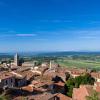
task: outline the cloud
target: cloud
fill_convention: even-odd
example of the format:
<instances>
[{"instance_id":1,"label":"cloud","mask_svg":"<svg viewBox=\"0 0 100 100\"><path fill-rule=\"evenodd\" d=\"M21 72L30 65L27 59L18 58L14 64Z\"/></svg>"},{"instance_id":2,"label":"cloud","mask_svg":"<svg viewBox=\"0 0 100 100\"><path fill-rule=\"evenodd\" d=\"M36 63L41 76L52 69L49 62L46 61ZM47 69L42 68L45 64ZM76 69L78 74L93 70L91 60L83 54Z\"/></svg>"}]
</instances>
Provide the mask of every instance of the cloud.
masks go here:
<instances>
[{"instance_id":1,"label":"cloud","mask_svg":"<svg viewBox=\"0 0 100 100\"><path fill-rule=\"evenodd\" d=\"M12 35L18 32L11 30L6 29L8 28L2 28L4 29L0 29L0 34L7 35Z\"/></svg>"},{"instance_id":2,"label":"cloud","mask_svg":"<svg viewBox=\"0 0 100 100\"><path fill-rule=\"evenodd\" d=\"M75 31L80 34L93 35L100 35L100 30L78 30L80 31Z\"/></svg>"},{"instance_id":3,"label":"cloud","mask_svg":"<svg viewBox=\"0 0 100 100\"><path fill-rule=\"evenodd\" d=\"M40 20L40 22L51 23L71 23L73 21L69 20L58 20L60 19L56 20L51 20L47 19L45 20Z\"/></svg>"},{"instance_id":4,"label":"cloud","mask_svg":"<svg viewBox=\"0 0 100 100\"><path fill-rule=\"evenodd\" d=\"M80 30L82 31L76 31L77 33L78 38L85 39L99 39L100 37L100 30L82 30L84 31Z\"/></svg>"},{"instance_id":5,"label":"cloud","mask_svg":"<svg viewBox=\"0 0 100 100\"><path fill-rule=\"evenodd\" d=\"M0 35L1 38L6 37L13 37L15 35L7 34L2 34L4 35Z\"/></svg>"},{"instance_id":6,"label":"cloud","mask_svg":"<svg viewBox=\"0 0 100 100\"><path fill-rule=\"evenodd\" d=\"M100 21L92 21L88 24L100 24Z\"/></svg>"},{"instance_id":7,"label":"cloud","mask_svg":"<svg viewBox=\"0 0 100 100\"><path fill-rule=\"evenodd\" d=\"M60 30L56 31L41 31L36 33L39 34L43 36L46 35L44 36L57 37L63 37L64 36L66 38L70 37L71 39L71 37L76 38L77 38L81 39L79 38L83 39L81 38L88 39L93 39L100 38L100 30Z\"/></svg>"},{"instance_id":8,"label":"cloud","mask_svg":"<svg viewBox=\"0 0 100 100\"><path fill-rule=\"evenodd\" d=\"M37 35L35 34L16 34L16 36L21 37L32 37Z\"/></svg>"},{"instance_id":9,"label":"cloud","mask_svg":"<svg viewBox=\"0 0 100 100\"><path fill-rule=\"evenodd\" d=\"M1 37L35 37L36 35L36 38L33 38L37 41L45 41L49 39L74 39L72 38L77 39L95 39L95 40L100 38L100 30L94 30L90 29L92 30L86 29L88 30L65 30L51 31L38 31L35 33L21 33L13 31L9 31L1 33L0 36Z\"/></svg>"},{"instance_id":10,"label":"cloud","mask_svg":"<svg viewBox=\"0 0 100 100\"><path fill-rule=\"evenodd\" d=\"M97 39L99 37L95 36L82 36L79 38L84 39Z\"/></svg>"},{"instance_id":11,"label":"cloud","mask_svg":"<svg viewBox=\"0 0 100 100\"><path fill-rule=\"evenodd\" d=\"M38 38L34 40L39 41L45 41L49 39L42 38Z\"/></svg>"},{"instance_id":12,"label":"cloud","mask_svg":"<svg viewBox=\"0 0 100 100\"><path fill-rule=\"evenodd\" d=\"M28 33L30 34L26 33L21 33L11 30L12 31L8 31L0 32L0 37L32 37L38 35L33 33L32 34Z\"/></svg>"}]
</instances>

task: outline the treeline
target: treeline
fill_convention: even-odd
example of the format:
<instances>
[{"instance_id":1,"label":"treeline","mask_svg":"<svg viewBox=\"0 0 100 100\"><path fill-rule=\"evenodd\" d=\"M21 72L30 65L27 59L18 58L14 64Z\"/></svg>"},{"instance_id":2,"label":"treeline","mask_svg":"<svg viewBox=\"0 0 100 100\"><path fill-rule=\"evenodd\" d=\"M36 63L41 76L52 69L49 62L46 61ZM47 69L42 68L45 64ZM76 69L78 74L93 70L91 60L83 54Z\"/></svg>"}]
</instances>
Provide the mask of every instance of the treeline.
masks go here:
<instances>
[{"instance_id":1,"label":"treeline","mask_svg":"<svg viewBox=\"0 0 100 100\"><path fill-rule=\"evenodd\" d=\"M67 78L65 86L65 92L67 96L72 97L73 89L74 88L79 88L80 85L84 85L88 84L89 85L93 85L95 81L95 79L91 77L91 75L90 74L86 74L79 76L75 78L72 78L68 76L68 73L66 77ZM68 78L69 78L69 79L68 80Z\"/></svg>"},{"instance_id":2,"label":"treeline","mask_svg":"<svg viewBox=\"0 0 100 100\"><path fill-rule=\"evenodd\" d=\"M100 61L100 55L72 55L70 56L66 56L67 59L78 60L87 60Z\"/></svg>"}]
</instances>

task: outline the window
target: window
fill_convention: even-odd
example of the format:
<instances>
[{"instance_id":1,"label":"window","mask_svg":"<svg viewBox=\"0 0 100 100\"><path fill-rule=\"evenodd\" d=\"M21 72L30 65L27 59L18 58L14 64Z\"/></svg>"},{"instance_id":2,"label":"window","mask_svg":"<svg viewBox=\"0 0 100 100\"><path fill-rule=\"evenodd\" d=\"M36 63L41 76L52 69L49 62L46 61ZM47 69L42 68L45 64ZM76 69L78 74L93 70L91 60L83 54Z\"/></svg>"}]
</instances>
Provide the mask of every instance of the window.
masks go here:
<instances>
[{"instance_id":1,"label":"window","mask_svg":"<svg viewBox=\"0 0 100 100\"><path fill-rule=\"evenodd\" d=\"M6 79L5 82L6 86L8 83L8 81Z\"/></svg>"},{"instance_id":2,"label":"window","mask_svg":"<svg viewBox=\"0 0 100 100\"><path fill-rule=\"evenodd\" d=\"M55 95L54 100L60 100L60 98L56 96Z\"/></svg>"},{"instance_id":3,"label":"window","mask_svg":"<svg viewBox=\"0 0 100 100\"><path fill-rule=\"evenodd\" d=\"M11 79L11 84L13 81L13 79Z\"/></svg>"}]
</instances>

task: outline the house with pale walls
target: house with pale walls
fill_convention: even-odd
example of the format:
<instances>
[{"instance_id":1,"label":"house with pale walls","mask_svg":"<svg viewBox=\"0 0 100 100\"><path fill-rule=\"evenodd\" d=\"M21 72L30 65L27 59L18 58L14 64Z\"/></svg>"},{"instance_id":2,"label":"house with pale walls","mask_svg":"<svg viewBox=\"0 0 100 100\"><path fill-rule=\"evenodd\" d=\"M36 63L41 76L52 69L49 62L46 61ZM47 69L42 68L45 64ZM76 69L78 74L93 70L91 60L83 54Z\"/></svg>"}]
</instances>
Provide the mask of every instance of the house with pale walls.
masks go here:
<instances>
[{"instance_id":1,"label":"house with pale walls","mask_svg":"<svg viewBox=\"0 0 100 100\"><path fill-rule=\"evenodd\" d=\"M95 80L96 82L100 82L100 72L92 72L91 75Z\"/></svg>"},{"instance_id":2,"label":"house with pale walls","mask_svg":"<svg viewBox=\"0 0 100 100\"><path fill-rule=\"evenodd\" d=\"M13 72L9 72L14 76L15 80L15 87L19 87L27 85L27 83L26 76L22 76L22 75L12 71Z\"/></svg>"},{"instance_id":3,"label":"house with pale walls","mask_svg":"<svg viewBox=\"0 0 100 100\"><path fill-rule=\"evenodd\" d=\"M0 87L1 89L12 88L15 86L15 79L14 75L13 75L8 72L0 72Z\"/></svg>"}]
</instances>

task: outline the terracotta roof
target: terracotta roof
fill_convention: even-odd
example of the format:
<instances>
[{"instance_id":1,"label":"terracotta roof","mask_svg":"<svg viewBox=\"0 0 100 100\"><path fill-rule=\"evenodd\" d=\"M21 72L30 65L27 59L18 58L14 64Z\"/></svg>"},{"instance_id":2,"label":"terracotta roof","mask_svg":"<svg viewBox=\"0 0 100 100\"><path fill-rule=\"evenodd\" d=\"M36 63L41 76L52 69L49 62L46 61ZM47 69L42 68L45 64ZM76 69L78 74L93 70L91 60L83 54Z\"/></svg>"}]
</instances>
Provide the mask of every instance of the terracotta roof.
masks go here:
<instances>
[{"instance_id":1,"label":"terracotta roof","mask_svg":"<svg viewBox=\"0 0 100 100\"><path fill-rule=\"evenodd\" d=\"M92 71L91 76L95 78L100 78L100 73L98 72L93 72Z\"/></svg>"},{"instance_id":2,"label":"terracotta roof","mask_svg":"<svg viewBox=\"0 0 100 100\"><path fill-rule=\"evenodd\" d=\"M66 84L60 81L58 83L54 83L54 85L60 86L64 87L63 86Z\"/></svg>"},{"instance_id":3,"label":"terracotta roof","mask_svg":"<svg viewBox=\"0 0 100 100\"><path fill-rule=\"evenodd\" d=\"M29 85L21 88L21 89L28 92L44 92L48 89L44 89L39 87L34 87L34 85L30 85L32 84Z\"/></svg>"},{"instance_id":4,"label":"terracotta roof","mask_svg":"<svg viewBox=\"0 0 100 100\"><path fill-rule=\"evenodd\" d=\"M37 88L42 86L46 83L39 81L38 80L36 84L36 82L32 82L31 84L36 87L37 87Z\"/></svg>"},{"instance_id":5,"label":"terracotta roof","mask_svg":"<svg viewBox=\"0 0 100 100\"><path fill-rule=\"evenodd\" d=\"M33 86L30 85L20 88L25 91L32 92L33 92Z\"/></svg>"},{"instance_id":6,"label":"terracotta roof","mask_svg":"<svg viewBox=\"0 0 100 100\"><path fill-rule=\"evenodd\" d=\"M33 85L35 85L39 83L39 82L34 80L30 83Z\"/></svg>"},{"instance_id":7,"label":"terracotta roof","mask_svg":"<svg viewBox=\"0 0 100 100\"><path fill-rule=\"evenodd\" d=\"M55 94L53 98L56 97L60 98L58 99L61 100L71 100L73 99L63 94L59 93L58 93L56 94Z\"/></svg>"},{"instance_id":8,"label":"terracotta roof","mask_svg":"<svg viewBox=\"0 0 100 100\"><path fill-rule=\"evenodd\" d=\"M76 73L80 73L81 74L86 72L86 69L80 69L74 68L72 69L67 69L67 72L69 72L73 74Z\"/></svg>"},{"instance_id":9,"label":"terracotta roof","mask_svg":"<svg viewBox=\"0 0 100 100\"><path fill-rule=\"evenodd\" d=\"M95 85L95 90L98 92L100 92L100 82L96 82Z\"/></svg>"},{"instance_id":10,"label":"terracotta roof","mask_svg":"<svg viewBox=\"0 0 100 100\"><path fill-rule=\"evenodd\" d=\"M28 96L28 100L49 100L53 95L53 94L45 92L45 93L35 95L31 96Z\"/></svg>"},{"instance_id":11,"label":"terracotta roof","mask_svg":"<svg viewBox=\"0 0 100 100\"><path fill-rule=\"evenodd\" d=\"M85 100L86 98L86 96L88 96L92 93L93 89L93 87L89 85L81 85L80 88L74 88L73 91L73 100Z\"/></svg>"},{"instance_id":12,"label":"terracotta roof","mask_svg":"<svg viewBox=\"0 0 100 100\"><path fill-rule=\"evenodd\" d=\"M3 80L1 79L5 79L9 78L14 77L11 73L7 72L0 72L0 79Z\"/></svg>"},{"instance_id":13,"label":"terracotta roof","mask_svg":"<svg viewBox=\"0 0 100 100\"><path fill-rule=\"evenodd\" d=\"M71 71L71 74L78 75L80 75L84 73L85 71L78 70L75 70Z\"/></svg>"},{"instance_id":14,"label":"terracotta roof","mask_svg":"<svg viewBox=\"0 0 100 100\"><path fill-rule=\"evenodd\" d=\"M39 88L34 88L33 91L36 92L43 92L47 91L47 89Z\"/></svg>"},{"instance_id":15,"label":"terracotta roof","mask_svg":"<svg viewBox=\"0 0 100 100\"><path fill-rule=\"evenodd\" d=\"M63 72L54 72L50 71L49 73L48 71L44 73L44 76L47 76L51 78L51 79L57 76L61 77L65 77L65 73Z\"/></svg>"},{"instance_id":16,"label":"terracotta roof","mask_svg":"<svg viewBox=\"0 0 100 100\"><path fill-rule=\"evenodd\" d=\"M21 79L25 78L21 75L17 73L12 71L13 72L9 72L16 78L14 79Z\"/></svg>"},{"instance_id":17,"label":"terracotta roof","mask_svg":"<svg viewBox=\"0 0 100 100\"><path fill-rule=\"evenodd\" d=\"M33 80L31 83L34 87L39 88L45 85L49 85L53 83L52 81L44 80L36 80L38 81Z\"/></svg>"},{"instance_id":18,"label":"terracotta roof","mask_svg":"<svg viewBox=\"0 0 100 100\"><path fill-rule=\"evenodd\" d=\"M18 97L14 97L13 100L23 100L24 97L22 96L16 96Z\"/></svg>"},{"instance_id":19,"label":"terracotta roof","mask_svg":"<svg viewBox=\"0 0 100 100\"><path fill-rule=\"evenodd\" d=\"M18 71L17 73L23 76L24 78L26 75L27 80L29 80L31 78L35 75L32 71L28 70L29 71Z\"/></svg>"}]
</instances>

